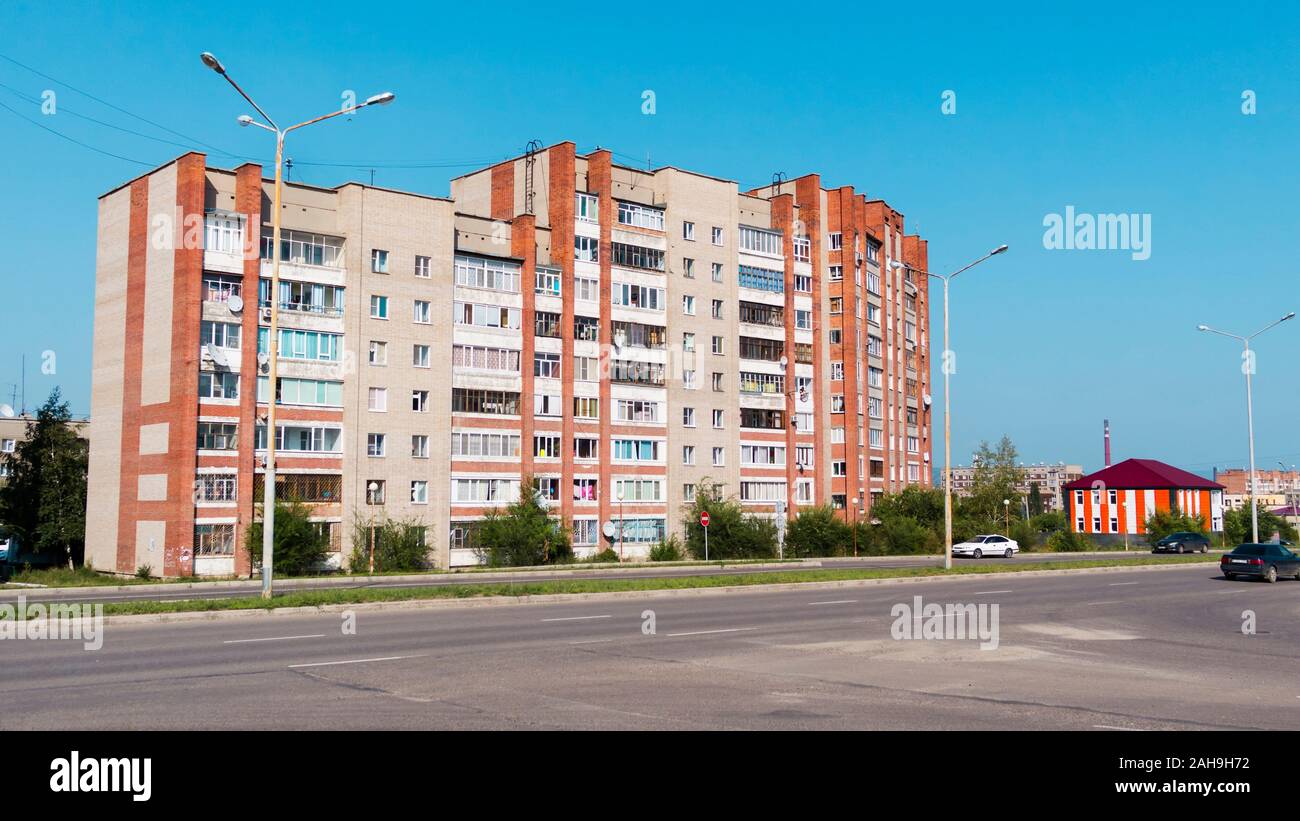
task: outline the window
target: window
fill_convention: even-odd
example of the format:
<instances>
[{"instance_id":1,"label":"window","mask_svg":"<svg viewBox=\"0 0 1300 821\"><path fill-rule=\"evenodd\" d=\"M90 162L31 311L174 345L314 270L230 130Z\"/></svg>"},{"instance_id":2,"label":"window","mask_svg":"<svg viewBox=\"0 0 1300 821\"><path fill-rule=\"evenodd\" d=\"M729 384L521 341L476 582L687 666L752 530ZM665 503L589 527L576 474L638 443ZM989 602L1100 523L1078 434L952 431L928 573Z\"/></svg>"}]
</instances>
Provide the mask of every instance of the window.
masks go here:
<instances>
[{"instance_id":1,"label":"window","mask_svg":"<svg viewBox=\"0 0 1300 821\"><path fill-rule=\"evenodd\" d=\"M585 277L576 277L574 281L575 285L575 299L580 300L595 302L599 299L599 283L596 279Z\"/></svg>"},{"instance_id":2,"label":"window","mask_svg":"<svg viewBox=\"0 0 1300 821\"><path fill-rule=\"evenodd\" d=\"M754 372L740 372L739 392L751 394L782 394L785 390L785 376L778 374L770 374Z\"/></svg>"},{"instance_id":3,"label":"window","mask_svg":"<svg viewBox=\"0 0 1300 821\"><path fill-rule=\"evenodd\" d=\"M204 399L239 399L239 375L234 373L201 371L199 375L199 398Z\"/></svg>"},{"instance_id":4,"label":"window","mask_svg":"<svg viewBox=\"0 0 1300 821\"><path fill-rule=\"evenodd\" d=\"M431 278L431 262L430 257L417 255L415 258L415 268L414 273L417 278Z\"/></svg>"},{"instance_id":5,"label":"window","mask_svg":"<svg viewBox=\"0 0 1300 821\"><path fill-rule=\"evenodd\" d=\"M519 415L519 396L518 392L479 389L453 388L452 401L452 412L457 413L470 413L496 415Z\"/></svg>"},{"instance_id":6,"label":"window","mask_svg":"<svg viewBox=\"0 0 1300 821\"><path fill-rule=\"evenodd\" d=\"M741 445L741 464L748 466L785 466L785 447L769 445Z\"/></svg>"},{"instance_id":7,"label":"window","mask_svg":"<svg viewBox=\"0 0 1300 821\"><path fill-rule=\"evenodd\" d=\"M598 531L598 520L594 519L573 519L573 544L581 546L595 545L597 543Z\"/></svg>"},{"instance_id":8,"label":"window","mask_svg":"<svg viewBox=\"0 0 1300 821\"><path fill-rule=\"evenodd\" d=\"M1114 533L1118 532L1118 520L1116 516L1111 516L1109 520L1110 532Z\"/></svg>"},{"instance_id":9,"label":"window","mask_svg":"<svg viewBox=\"0 0 1300 821\"><path fill-rule=\"evenodd\" d=\"M721 392L724 390L723 379L723 374L719 372L712 372L712 389L716 392Z\"/></svg>"},{"instance_id":10,"label":"window","mask_svg":"<svg viewBox=\"0 0 1300 821\"><path fill-rule=\"evenodd\" d=\"M388 251L379 249L372 249L372 272L385 274L388 273Z\"/></svg>"},{"instance_id":11,"label":"window","mask_svg":"<svg viewBox=\"0 0 1300 821\"><path fill-rule=\"evenodd\" d=\"M691 295L683 295L682 299L683 311L684 315L695 315L695 297Z\"/></svg>"},{"instance_id":12,"label":"window","mask_svg":"<svg viewBox=\"0 0 1300 821\"><path fill-rule=\"evenodd\" d=\"M659 326L648 325L621 321L613 321L612 326L614 343L619 347L633 347L649 349L663 349L666 345L666 328Z\"/></svg>"},{"instance_id":13,"label":"window","mask_svg":"<svg viewBox=\"0 0 1300 821\"><path fill-rule=\"evenodd\" d=\"M869 239L867 243L866 252L866 257L869 261L878 262L879 258L879 251L881 246L878 242Z\"/></svg>"},{"instance_id":14,"label":"window","mask_svg":"<svg viewBox=\"0 0 1300 821\"><path fill-rule=\"evenodd\" d=\"M666 307L664 289L660 288L617 282L612 284L612 305L659 311L664 311Z\"/></svg>"},{"instance_id":15,"label":"window","mask_svg":"<svg viewBox=\"0 0 1300 821\"><path fill-rule=\"evenodd\" d=\"M535 477L533 481L534 487L538 496L545 501L559 501L560 479L557 477Z\"/></svg>"},{"instance_id":16,"label":"window","mask_svg":"<svg viewBox=\"0 0 1300 821\"><path fill-rule=\"evenodd\" d=\"M539 393L534 395L534 414L537 416L560 416L562 411L562 397L558 394L543 394Z\"/></svg>"},{"instance_id":17,"label":"window","mask_svg":"<svg viewBox=\"0 0 1300 821\"><path fill-rule=\"evenodd\" d=\"M834 232L829 234L828 239L828 248L833 251L842 250L842 246L843 240L841 232Z\"/></svg>"},{"instance_id":18,"label":"window","mask_svg":"<svg viewBox=\"0 0 1300 821\"><path fill-rule=\"evenodd\" d=\"M832 281L841 281L843 278L843 265L831 265L829 269L829 279Z\"/></svg>"},{"instance_id":19,"label":"window","mask_svg":"<svg viewBox=\"0 0 1300 821\"><path fill-rule=\"evenodd\" d=\"M664 271L664 258L665 254L663 250L636 245L616 242L611 242L610 246L612 263L624 267L662 272Z\"/></svg>"},{"instance_id":20,"label":"window","mask_svg":"<svg viewBox=\"0 0 1300 821\"><path fill-rule=\"evenodd\" d=\"M711 271L712 281L719 283L723 282L723 264L715 262L711 264Z\"/></svg>"},{"instance_id":21,"label":"window","mask_svg":"<svg viewBox=\"0 0 1300 821\"><path fill-rule=\"evenodd\" d=\"M784 341L741 336L739 340L739 354L740 358L775 362L779 362L784 354Z\"/></svg>"},{"instance_id":22,"label":"window","mask_svg":"<svg viewBox=\"0 0 1300 821\"><path fill-rule=\"evenodd\" d=\"M812 312L808 310L795 309L795 328L799 330L812 330Z\"/></svg>"},{"instance_id":23,"label":"window","mask_svg":"<svg viewBox=\"0 0 1300 821\"><path fill-rule=\"evenodd\" d=\"M868 302L867 309L867 317L868 322L878 325L880 324L879 314L880 312L880 308L874 304Z\"/></svg>"},{"instance_id":24,"label":"window","mask_svg":"<svg viewBox=\"0 0 1300 821\"><path fill-rule=\"evenodd\" d=\"M367 436L367 456L372 457L384 457L386 454L386 435L381 433L369 433Z\"/></svg>"},{"instance_id":25,"label":"window","mask_svg":"<svg viewBox=\"0 0 1300 821\"><path fill-rule=\"evenodd\" d=\"M233 556L235 551L235 524L196 524L194 531L194 556L199 557L222 556Z\"/></svg>"},{"instance_id":26,"label":"window","mask_svg":"<svg viewBox=\"0 0 1300 821\"><path fill-rule=\"evenodd\" d=\"M1117 505L1117 491L1113 489L1108 489L1108 501L1109 505L1113 506Z\"/></svg>"},{"instance_id":27,"label":"window","mask_svg":"<svg viewBox=\"0 0 1300 821\"><path fill-rule=\"evenodd\" d=\"M696 371L692 369L684 369L682 373L683 389L696 389Z\"/></svg>"},{"instance_id":28,"label":"window","mask_svg":"<svg viewBox=\"0 0 1300 821\"><path fill-rule=\"evenodd\" d=\"M413 322L420 324L429 324L431 321L431 305L429 301L421 300L413 300Z\"/></svg>"},{"instance_id":29,"label":"window","mask_svg":"<svg viewBox=\"0 0 1300 821\"><path fill-rule=\"evenodd\" d=\"M574 442L574 450L573 455L575 459L582 460L595 460L599 459L599 447L600 441L598 438L586 437L575 437Z\"/></svg>"},{"instance_id":30,"label":"window","mask_svg":"<svg viewBox=\"0 0 1300 821\"><path fill-rule=\"evenodd\" d=\"M780 232L746 226L740 226L739 233L741 250L759 254L778 257L783 255L782 236Z\"/></svg>"},{"instance_id":31,"label":"window","mask_svg":"<svg viewBox=\"0 0 1300 821\"><path fill-rule=\"evenodd\" d=\"M387 392L386 388L378 387L372 387L368 389L368 410L379 412L383 412L387 410Z\"/></svg>"},{"instance_id":32,"label":"window","mask_svg":"<svg viewBox=\"0 0 1300 821\"><path fill-rule=\"evenodd\" d=\"M492 328L520 329L520 309L495 305L460 302L453 302L453 315L455 324Z\"/></svg>"},{"instance_id":33,"label":"window","mask_svg":"<svg viewBox=\"0 0 1300 821\"><path fill-rule=\"evenodd\" d=\"M412 410L415 412L427 412L429 409L429 390L412 390L411 395Z\"/></svg>"},{"instance_id":34,"label":"window","mask_svg":"<svg viewBox=\"0 0 1300 821\"><path fill-rule=\"evenodd\" d=\"M719 409L714 409L712 412L712 424L714 429L721 429L725 427L725 414L723 410Z\"/></svg>"},{"instance_id":35,"label":"window","mask_svg":"<svg viewBox=\"0 0 1300 821\"><path fill-rule=\"evenodd\" d=\"M802 293L812 293L812 287L811 276L796 274L794 277L794 291Z\"/></svg>"},{"instance_id":36,"label":"window","mask_svg":"<svg viewBox=\"0 0 1300 821\"><path fill-rule=\"evenodd\" d=\"M205 473L197 475L195 483L196 497L196 502L237 502L238 480L236 473Z\"/></svg>"},{"instance_id":37,"label":"window","mask_svg":"<svg viewBox=\"0 0 1300 821\"><path fill-rule=\"evenodd\" d=\"M615 499L627 502L657 502L663 500L663 481L658 479L627 478L614 480Z\"/></svg>"},{"instance_id":38,"label":"window","mask_svg":"<svg viewBox=\"0 0 1300 821\"><path fill-rule=\"evenodd\" d=\"M340 361L342 352L342 335L336 334L280 328L278 354L284 359L319 361ZM258 329L258 353L268 352L269 328L263 327Z\"/></svg>"},{"instance_id":39,"label":"window","mask_svg":"<svg viewBox=\"0 0 1300 821\"><path fill-rule=\"evenodd\" d=\"M515 262L459 255L454 258L455 285L501 292L520 293L520 264Z\"/></svg>"},{"instance_id":40,"label":"window","mask_svg":"<svg viewBox=\"0 0 1300 821\"><path fill-rule=\"evenodd\" d=\"M844 477L847 475L846 468L846 462L843 460L832 461L832 477Z\"/></svg>"},{"instance_id":41,"label":"window","mask_svg":"<svg viewBox=\"0 0 1300 821\"><path fill-rule=\"evenodd\" d=\"M370 314L371 318L384 319L388 319L388 297L379 295L371 295L370 300Z\"/></svg>"},{"instance_id":42,"label":"window","mask_svg":"<svg viewBox=\"0 0 1300 821\"><path fill-rule=\"evenodd\" d=\"M452 478L452 502L457 503L480 503L489 502L512 503L518 499L520 481L517 479L495 478Z\"/></svg>"},{"instance_id":43,"label":"window","mask_svg":"<svg viewBox=\"0 0 1300 821\"><path fill-rule=\"evenodd\" d=\"M238 448L238 441L237 437L238 425L234 422L211 422L199 421L197 427L197 445L198 449L215 450L233 450ZM15 440L11 439L0 440L1 450L6 453L14 453Z\"/></svg>"},{"instance_id":44,"label":"window","mask_svg":"<svg viewBox=\"0 0 1300 821\"><path fill-rule=\"evenodd\" d=\"M428 488L427 481L417 480L410 483L410 501L414 504L427 504L428 498Z\"/></svg>"},{"instance_id":45,"label":"window","mask_svg":"<svg viewBox=\"0 0 1300 821\"><path fill-rule=\"evenodd\" d=\"M843 362L837 361L833 361L831 364L831 381L842 381L844 378L844 367Z\"/></svg>"},{"instance_id":46,"label":"window","mask_svg":"<svg viewBox=\"0 0 1300 821\"><path fill-rule=\"evenodd\" d=\"M385 481L372 479L366 482L367 491L366 496L366 503L369 505L383 505L385 502Z\"/></svg>"},{"instance_id":47,"label":"window","mask_svg":"<svg viewBox=\"0 0 1300 821\"><path fill-rule=\"evenodd\" d=\"M538 352L535 353L534 370L534 376L544 378L560 378L560 357L558 354Z\"/></svg>"},{"instance_id":48,"label":"window","mask_svg":"<svg viewBox=\"0 0 1300 821\"><path fill-rule=\"evenodd\" d=\"M344 298L344 288L341 287L288 280L282 280L280 284L279 307L283 310L332 316L337 316L343 314ZM271 305L270 286L270 279L259 279L259 305L266 307Z\"/></svg>"},{"instance_id":49,"label":"window","mask_svg":"<svg viewBox=\"0 0 1300 821\"><path fill-rule=\"evenodd\" d=\"M430 367L430 345L417 344L413 346L413 356L412 363L414 367L426 368Z\"/></svg>"},{"instance_id":50,"label":"window","mask_svg":"<svg viewBox=\"0 0 1300 821\"><path fill-rule=\"evenodd\" d=\"M289 230L282 230L281 235L280 260L295 264L342 268L343 260L343 242L341 238ZM274 246L273 235L262 236L261 259L271 260Z\"/></svg>"},{"instance_id":51,"label":"window","mask_svg":"<svg viewBox=\"0 0 1300 821\"><path fill-rule=\"evenodd\" d=\"M535 273L535 294L557 297L561 296L561 272L556 269L538 267Z\"/></svg>"},{"instance_id":52,"label":"window","mask_svg":"<svg viewBox=\"0 0 1300 821\"><path fill-rule=\"evenodd\" d=\"M741 428L774 429L783 429L785 425L785 411L740 407L741 421Z\"/></svg>"},{"instance_id":53,"label":"window","mask_svg":"<svg viewBox=\"0 0 1300 821\"><path fill-rule=\"evenodd\" d=\"M538 458L555 458L557 459L561 457L561 437L557 435L534 435L533 457Z\"/></svg>"},{"instance_id":54,"label":"window","mask_svg":"<svg viewBox=\"0 0 1300 821\"><path fill-rule=\"evenodd\" d=\"M656 363L626 360L610 360L610 380L616 382L649 385L665 385L665 365L661 363Z\"/></svg>"},{"instance_id":55,"label":"window","mask_svg":"<svg viewBox=\"0 0 1300 821\"><path fill-rule=\"evenodd\" d=\"M842 333L841 329L830 329L829 334L829 338L830 344L835 345L841 344L842 338Z\"/></svg>"},{"instance_id":56,"label":"window","mask_svg":"<svg viewBox=\"0 0 1300 821\"><path fill-rule=\"evenodd\" d=\"M868 335L867 346L867 354L875 356L881 356L883 345L882 340L880 337L873 335Z\"/></svg>"},{"instance_id":57,"label":"window","mask_svg":"<svg viewBox=\"0 0 1300 821\"><path fill-rule=\"evenodd\" d=\"M621 540L625 543L643 543L654 544L662 541L665 536L665 520L661 518L629 518L621 520ZM620 535L616 533L616 538Z\"/></svg>"},{"instance_id":58,"label":"window","mask_svg":"<svg viewBox=\"0 0 1300 821\"><path fill-rule=\"evenodd\" d=\"M456 367L517 373L520 371L520 352L516 350L479 346L453 345L452 365Z\"/></svg>"},{"instance_id":59,"label":"window","mask_svg":"<svg viewBox=\"0 0 1300 821\"><path fill-rule=\"evenodd\" d=\"M581 221L594 223L598 221L598 212L599 200L595 195L579 192L575 194L575 218Z\"/></svg>"},{"instance_id":60,"label":"window","mask_svg":"<svg viewBox=\"0 0 1300 821\"><path fill-rule=\"evenodd\" d=\"M872 366L868 368L868 385L871 387L883 387L883 369Z\"/></svg>"},{"instance_id":61,"label":"window","mask_svg":"<svg viewBox=\"0 0 1300 821\"><path fill-rule=\"evenodd\" d=\"M236 277L206 274L203 279L202 290L204 301L227 302L230 296L240 296L242 292L242 280Z\"/></svg>"},{"instance_id":62,"label":"window","mask_svg":"<svg viewBox=\"0 0 1300 821\"><path fill-rule=\"evenodd\" d=\"M559 338L561 334L560 328L561 314L553 312L537 311L535 314L535 323L534 332L537 337Z\"/></svg>"},{"instance_id":63,"label":"window","mask_svg":"<svg viewBox=\"0 0 1300 821\"><path fill-rule=\"evenodd\" d=\"M616 438L611 441L612 456L615 461L636 462L656 462L661 460L662 441L647 439L620 439Z\"/></svg>"},{"instance_id":64,"label":"window","mask_svg":"<svg viewBox=\"0 0 1300 821\"><path fill-rule=\"evenodd\" d=\"M243 250L243 221L241 215L229 214L208 213L205 217L205 225L204 250L213 251L231 254L241 254Z\"/></svg>"},{"instance_id":65,"label":"window","mask_svg":"<svg viewBox=\"0 0 1300 821\"><path fill-rule=\"evenodd\" d=\"M724 244L723 236L723 228L714 226L711 230L711 241L713 245L720 246Z\"/></svg>"},{"instance_id":66,"label":"window","mask_svg":"<svg viewBox=\"0 0 1300 821\"><path fill-rule=\"evenodd\" d=\"M575 236L574 245L575 260L595 263L599 261L599 240L596 238L581 236Z\"/></svg>"},{"instance_id":67,"label":"window","mask_svg":"<svg viewBox=\"0 0 1300 821\"><path fill-rule=\"evenodd\" d=\"M683 465L695 465L695 447L692 445L685 445L682 449L682 461Z\"/></svg>"},{"instance_id":68,"label":"window","mask_svg":"<svg viewBox=\"0 0 1300 821\"><path fill-rule=\"evenodd\" d=\"M811 245L809 237L795 237L793 240L793 256L796 261L810 262L811 258Z\"/></svg>"},{"instance_id":69,"label":"window","mask_svg":"<svg viewBox=\"0 0 1300 821\"><path fill-rule=\"evenodd\" d=\"M724 338L715 334L712 338L712 353L715 355L722 355L725 353L724 346Z\"/></svg>"},{"instance_id":70,"label":"window","mask_svg":"<svg viewBox=\"0 0 1300 821\"><path fill-rule=\"evenodd\" d=\"M694 278L694 259L690 258L683 258L683 275L687 278Z\"/></svg>"},{"instance_id":71,"label":"window","mask_svg":"<svg viewBox=\"0 0 1300 821\"><path fill-rule=\"evenodd\" d=\"M574 417L580 419L599 419L599 399L595 397L574 397Z\"/></svg>"},{"instance_id":72,"label":"window","mask_svg":"<svg viewBox=\"0 0 1300 821\"><path fill-rule=\"evenodd\" d=\"M595 478L587 477L574 478L573 487L574 500L588 502L598 501L599 497L598 492L599 479Z\"/></svg>"},{"instance_id":73,"label":"window","mask_svg":"<svg viewBox=\"0 0 1300 821\"><path fill-rule=\"evenodd\" d=\"M841 314L843 311L843 297L831 297L829 301L830 314Z\"/></svg>"},{"instance_id":74,"label":"window","mask_svg":"<svg viewBox=\"0 0 1300 821\"><path fill-rule=\"evenodd\" d=\"M598 358L592 357L576 356L574 360L574 380L592 382L599 381L599 362Z\"/></svg>"},{"instance_id":75,"label":"window","mask_svg":"<svg viewBox=\"0 0 1300 821\"><path fill-rule=\"evenodd\" d=\"M621 224L662 231L664 227L664 210L635 203L619 201L618 207L617 221Z\"/></svg>"},{"instance_id":76,"label":"window","mask_svg":"<svg viewBox=\"0 0 1300 821\"><path fill-rule=\"evenodd\" d=\"M688 332L683 334L683 352L694 352L695 348L695 334Z\"/></svg>"},{"instance_id":77,"label":"window","mask_svg":"<svg viewBox=\"0 0 1300 821\"><path fill-rule=\"evenodd\" d=\"M723 301L716 299L711 300L711 315L713 319L723 319Z\"/></svg>"},{"instance_id":78,"label":"window","mask_svg":"<svg viewBox=\"0 0 1300 821\"><path fill-rule=\"evenodd\" d=\"M693 483L684 483L682 486L682 494L684 499L689 500L694 500L696 497L696 485Z\"/></svg>"},{"instance_id":79,"label":"window","mask_svg":"<svg viewBox=\"0 0 1300 821\"><path fill-rule=\"evenodd\" d=\"M784 293L784 275L782 271L741 264L739 268L739 286L776 293Z\"/></svg>"},{"instance_id":80,"label":"window","mask_svg":"<svg viewBox=\"0 0 1300 821\"><path fill-rule=\"evenodd\" d=\"M683 221L682 226L682 235L684 240L694 241L695 237L695 222Z\"/></svg>"},{"instance_id":81,"label":"window","mask_svg":"<svg viewBox=\"0 0 1300 821\"><path fill-rule=\"evenodd\" d=\"M783 501L787 498L786 483L782 481L743 481L741 485L740 497L742 502L774 502Z\"/></svg>"},{"instance_id":82,"label":"window","mask_svg":"<svg viewBox=\"0 0 1300 821\"><path fill-rule=\"evenodd\" d=\"M412 435L411 440L411 458L429 458L429 441L427 435Z\"/></svg>"},{"instance_id":83,"label":"window","mask_svg":"<svg viewBox=\"0 0 1300 821\"><path fill-rule=\"evenodd\" d=\"M784 323L784 307L746 301L741 300L739 304L739 321L742 323L760 325L771 327L782 327Z\"/></svg>"},{"instance_id":84,"label":"window","mask_svg":"<svg viewBox=\"0 0 1300 821\"><path fill-rule=\"evenodd\" d=\"M202 321L200 343L233 350L240 349L241 329L238 324L230 323Z\"/></svg>"},{"instance_id":85,"label":"window","mask_svg":"<svg viewBox=\"0 0 1300 821\"><path fill-rule=\"evenodd\" d=\"M580 315L576 315L574 319L574 336L575 340L599 342L599 319L592 317Z\"/></svg>"},{"instance_id":86,"label":"window","mask_svg":"<svg viewBox=\"0 0 1300 821\"><path fill-rule=\"evenodd\" d=\"M451 456L456 457L475 457L518 458L521 454L521 438L519 434L470 431L453 431L451 442Z\"/></svg>"},{"instance_id":87,"label":"window","mask_svg":"<svg viewBox=\"0 0 1300 821\"><path fill-rule=\"evenodd\" d=\"M725 447L712 447L712 462L713 466L718 467L725 466Z\"/></svg>"},{"instance_id":88,"label":"window","mask_svg":"<svg viewBox=\"0 0 1300 821\"><path fill-rule=\"evenodd\" d=\"M386 342L373 340L369 342L368 357L368 364L375 366L383 366L387 364L386 353L387 347Z\"/></svg>"},{"instance_id":89,"label":"window","mask_svg":"<svg viewBox=\"0 0 1300 821\"><path fill-rule=\"evenodd\" d=\"M695 409L692 407L682 407L682 423L684 427L696 427L695 414Z\"/></svg>"},{"instance_id":90,"label":"window","mask_svg":"<svg viewBox=\"0 0 1300 821\"><path fill-rule=\"evenodd\" d=\"M661 415L662 403L650 400L618 399L616 403L616 420L621 422L644 423L657 423L661 421Z\"/></svg>"}]
</instances>

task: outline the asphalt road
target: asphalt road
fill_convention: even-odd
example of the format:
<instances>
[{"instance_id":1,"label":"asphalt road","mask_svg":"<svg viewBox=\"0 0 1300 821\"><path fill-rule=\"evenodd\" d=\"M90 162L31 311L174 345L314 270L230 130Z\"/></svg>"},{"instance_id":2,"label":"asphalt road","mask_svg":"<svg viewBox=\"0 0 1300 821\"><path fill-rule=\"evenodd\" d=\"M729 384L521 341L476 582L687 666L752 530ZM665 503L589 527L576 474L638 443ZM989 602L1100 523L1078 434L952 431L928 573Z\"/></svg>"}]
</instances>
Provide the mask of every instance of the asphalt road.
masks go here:
<instances>
[{"instance_id":1,"label":"asphalt road","mask_svg":"<svg viewBox=\"0 0 1300 821\"><path fill-rule=\"evenodd\" d=\"M832 569L877 568L899 568L933 566L940 560L935 557L870 557L814 561L798 564L790 563L760 567L745 564L731 565L679 566L612 569L589 569L579 566L557 570L506 572L465 572L393 577L314 579L280 579L276 581L276 591L367 588L386 589L450 585L534 582L567 579L634 579L780 572L821 567ZM29 603L57 601L96 602L103 603L146 600L169 601L256 595L261 591L261 580L254 580L208 585L142 585L102 588L12 588L0 590L0 602L15 601L21 593ZM989 565L1069 561L1094 558L1121 559L1149 558L1153 555L1144 551L1114 552L1102 556L1073 554L1018 554L1010 560L999 558L953 558L956 565L975 563Z\"/></svg>"},{"instance_id":2,"label":"asphalt road","mask_svg":"<svg viewBox=\"0 0 1300 821\"><path fill-rule=\"evenodd\" d=\"M341 613L153 624L109 624L102 650L88 651L75 641L0 641L0 729L276 728L525 729L1153 729L1300 728L1300 582L1227 582L1209 565L1157 570L992 578L967 577L830 589L768 590L487 607L356 611L356 635L344 635ZM998 604L999 645L986 651L973 640L894 640L892 608L919 595L927 602ZM1255 613L1256 635L1242 635L1243 611ZM654 634L643 632L647 611L654 612Z\"/></svg>"}]
</instances>

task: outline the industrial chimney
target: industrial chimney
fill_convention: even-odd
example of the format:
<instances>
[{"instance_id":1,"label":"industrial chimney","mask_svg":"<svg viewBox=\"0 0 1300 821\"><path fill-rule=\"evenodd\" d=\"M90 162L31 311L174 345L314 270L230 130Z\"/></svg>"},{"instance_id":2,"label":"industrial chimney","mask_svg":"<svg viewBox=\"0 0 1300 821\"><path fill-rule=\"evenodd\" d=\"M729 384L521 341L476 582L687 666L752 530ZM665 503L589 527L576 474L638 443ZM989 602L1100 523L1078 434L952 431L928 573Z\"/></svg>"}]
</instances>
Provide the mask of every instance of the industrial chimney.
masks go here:
<instances>
[{"instance_id":1,"label":"industrial chimney","mask_svg":"<svg viewBox=\"0 0 1300 821\"><path fill-rule=\"evenodd\" d=\"M1104 422L1104 457L1105 467L1111 467L1111 447L1109 421L1107 418Z\"/></svg>"}]
</instances>

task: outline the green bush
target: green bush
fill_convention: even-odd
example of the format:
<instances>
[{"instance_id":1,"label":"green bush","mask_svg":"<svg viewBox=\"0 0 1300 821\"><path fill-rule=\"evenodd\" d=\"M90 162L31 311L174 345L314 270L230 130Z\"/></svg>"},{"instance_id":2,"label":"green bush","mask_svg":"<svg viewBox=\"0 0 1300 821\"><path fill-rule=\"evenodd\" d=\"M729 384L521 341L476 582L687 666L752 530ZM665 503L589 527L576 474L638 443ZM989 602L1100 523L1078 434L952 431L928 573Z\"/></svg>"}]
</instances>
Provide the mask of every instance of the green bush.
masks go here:
<instances>
[{"instance_id":1,"label":"green bush","mask_svg":"<svg viewBox=\"0 0 1300 821\"><path fill-rule=\"evenodd\" d=\"M274 574L291 576L308 574L319 570L326 560L330 551L329 539L326 531L310 519L311 509L301 501L291 499L277 502L275 507L272 570ZM251 523L245 531L245 550L249 553L253 568L261 566L263 523L259 520Z\"/></svg>"},{"instance_id":2,"label":"green bush","mask_svg":"<svg viewBox=\"0 0 1300 821\"><path fill-rule=\"evenodd\" d=\"M1070 530L1063 530L1053 533L1046 542L1047 549L1054 552L1082 552L1090 550L1092 546L1090 542L1084 535L1076 533Z\"/></svg>"},{"instance_id":3,"label":"green bush","mask_svg":"<svg viewBox=\"0 0 1300 821\"><path fill-rule=\"evenodd\" d=\"M619 554L611 547L607 547L593 555L586 560L591 563L618 563L620 560Z\"/></svg>"},{"instance_id":4,"label":"green bush","mask_svg":"<svg viewBox=\"0 0 1300 821\"><path fill-rule=\"evenodd\" d=\"M699 522L700 513L707 510L710 515L708 539L708 559L768 558L776 556L778 545L776 525L772 520L747 514L738 500L722 498L714 486L707 482L702 485L694 503L683 516L683 523L687 535L686 544L688 552L695 558L705 558L705 542L704 529Z\"/></svg>"},{"instance_id":5,"label":"green bush","mask_svg":"<svg viewBox=\"0 0 1300 821\"><path fill-rule=\"evenodd\" d=\"M869 549L878 555L909 555L939 552L942 548L942 539L935 531L924 526L910 516L897 516L883 520L873 533Z\"/></svg>"},{"instance_id":6,"label":"green bush","mask_svg":"<svg viewBox=\"0 0 1300 821\"><path fill-rule=\"evenodd\" d=\"M1249 506L1227 511L1224 516L1224 533L1227 545L1233 546L1252 541L1252 520ZM1297 529L1280 517L1261 506L1257 510L1258 532L1260 541L1268 541L1276 531L1280 534L1281 538L1297 544Z\"/></svg>"},{"instance_id":7,"label":"green bush","mask_svg":"<svg viewBox=\"0 0 1300 821\"><path fill-rule=\"evenodd\" d=\"M1176 511L1157 510L1148 517L1145 523L1146 537L1149 544L1154 545L1161 539L1175 532L1189 532L1205 534L1206 530L1205 521L1200 517L1180 513Z\"/></svg>"},{"instance_id":8,"label":"green bush","mask_svg":"<svg viewBox=\"0 0 1300 821\"><path fill-rule=\"evenodd\" d=\"M352 531L352 549L349 559L349 566L352 572L367 572L370 566L371 536L373 531L374 566L376 572L418 571L429 568L428 549L425 526L416 519L365 518L358 516L354 521Z\"/></svg>"},{"instance_id":9,"label":"green bush","mask_svg":"<svg viewBox=\"0 0 1300 821\"><path fill-rule=\"evenodd\" d=\"M674 534L652 546L649 555L650 562L666 562L681 561L685 555L680 538Z\"/></svg>"},{"instance_id":10,"label":"green bush","mask_svg":"<svg viewBox=\"0 0 1300 821\"><path fill-rule=\"evenodd\" d=\"M152 567L148 564L143 564L136 568L135 575L136 577L143 580L148 580L152 575Z\"/></svg>"},{"instance_id":11,"label":"green bush","mask_svg":"<svg viewBox=\"0 0 1300 821\"><path fill-rule=\"evenodd\" d=\"M1017 519L1012 522L1010 537L1019 544L1021 550L1030 551L1034 550L1040 541L1040 534L1030 521L1026 521L1022 519Z\"/></svg>"},{"instance_id":12,"label":"green bush","mask_svg":"<svg viewBox=\"0 0 1300 821\"><path fill-rule=\"evenodd\" d=\"M531 477L525 477L521 484L521 498L503 510L491 510L475 529L474 546L481 559L490 567L529 566L572 562L573 552L570 534L558 520L552 519L535 494L522 489L533 488Z\"/></svg>"},{"instance_id":13,"label":"green bush","mask_svg":"<svg viewBox=\"0 0 1300 821\"><path fill-rule=\"evenodd\" d=\"M787 524L783 555L788 558L831 557L851 554L853 532L851 527L842 519L837 511L828 506L803 508L797 517Z\"/></svg>"}]
</instances>

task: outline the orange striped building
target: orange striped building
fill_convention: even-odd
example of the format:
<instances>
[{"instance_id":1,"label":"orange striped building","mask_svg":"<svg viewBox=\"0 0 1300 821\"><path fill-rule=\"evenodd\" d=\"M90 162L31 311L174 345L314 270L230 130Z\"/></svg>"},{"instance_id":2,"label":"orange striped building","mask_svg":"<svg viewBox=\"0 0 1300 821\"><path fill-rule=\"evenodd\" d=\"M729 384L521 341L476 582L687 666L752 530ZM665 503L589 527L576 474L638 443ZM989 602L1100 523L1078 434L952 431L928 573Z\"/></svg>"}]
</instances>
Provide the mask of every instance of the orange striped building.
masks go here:
<instances>
[{"instance_id":1,"label":"orange striped building","mask_svg":"<svg viewBox=\"0 0 1300 821\"><path fill-rule=\"evenodd\" d=\"M1209 532L1223 531L1223 485L1156 460L1129 459L1064 485L1066 508L1074 532L1090 534L1146 534L1146 519L1157 511L1175 511L1199 517Z\"/></svg>"}]
</instances>

